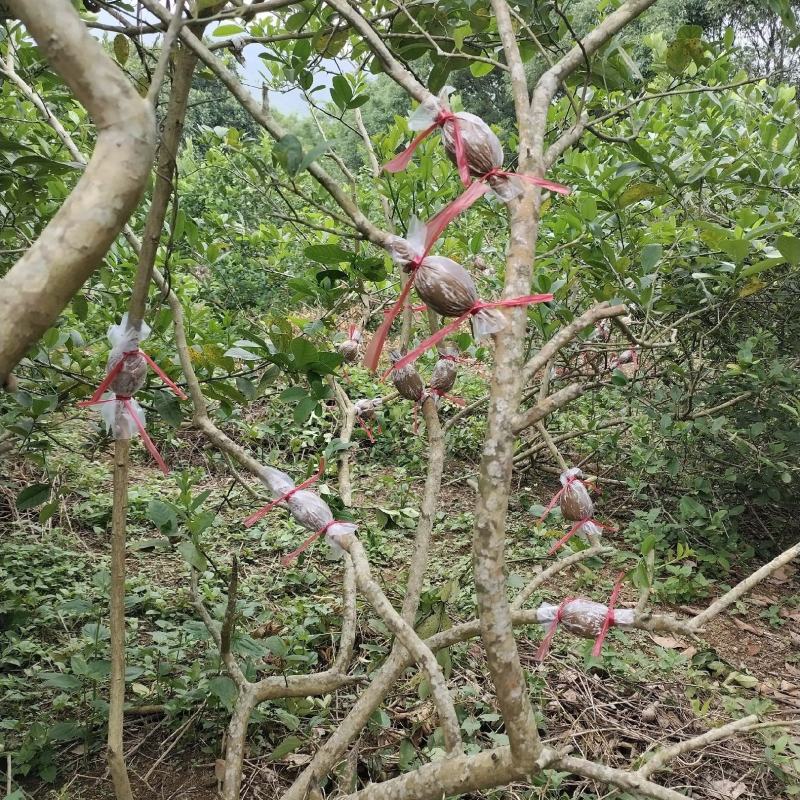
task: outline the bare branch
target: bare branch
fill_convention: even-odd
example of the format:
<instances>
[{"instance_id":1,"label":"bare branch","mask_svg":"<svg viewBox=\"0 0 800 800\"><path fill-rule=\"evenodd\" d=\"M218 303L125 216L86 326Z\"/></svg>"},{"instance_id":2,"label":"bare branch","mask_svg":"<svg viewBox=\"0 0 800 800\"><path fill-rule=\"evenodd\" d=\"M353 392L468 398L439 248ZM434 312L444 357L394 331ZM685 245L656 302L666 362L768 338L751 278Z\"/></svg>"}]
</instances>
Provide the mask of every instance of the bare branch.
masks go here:
<instances>
[{"instance_id":1,"label":"bare branch","mask_svg":"<svg viewBox=\"0 0 800 800\"><path fill-rule=\"evenodd\" d=\"M740 731L746 730L759 721L757 716L751 715L716 728L711 729L703 734L697 736L657 750L651 754L649 758L643 766L637 770L637 774L647 778L653 773L664 768L669 761L685 753L702 748L710 744L728 737ZM642 757L648 757L647 752Z\"/></svg>"},{"instance_id":2,"label":"bare branch","mask_svg":"<svg viewBox=\"0 0 800 800\"><path fill-rule=\"evenodd\" d=\"M396 611L372 577L368 561L360 541L354 537L341 545L351 554L355 570L357 586L392 632L405 647L427 675L431 688L431 693L437 708L448 754L452 756L463 752L460 727L453 703L441 668L433 652L425 645L411 625Z\"/></svg>"},{"instance_id":3,"label":"bare branch","mask_svg":"<svg viewBox=\"0 0 800 800\"><path fill-rule=\"evenodd\" d=\"M158 101L158 97L166 74L172 49L177 39L182 22L182 15L184 0L177 0L172 19L169 24L161 45L161 50L156 68L147 95L147 100L155 107Z\"/></svg>"},{"instance_id":4,"label":"bare branch","mask_svg":"<svg viewBox=\"0 0 800 800\"><path fill-rule=\"evenodd\" d=\"M581 65L587 57L595 53L619 31L653 4L657 0L629 0L607 16L604 20L540 77L532 96L531 105L533 136L531 155L541 171L545 170L544 151L544 140L548 108L561 82Z\"/></svg>"},{"instance_id":5,"label":"bare branch","mask_svg":"<svg viewBox=\"0 0 800 800\"><path fill-rule=\"evenodd\" d=\"M491 0L497 26L503 45L506 60L510 71L511 83L519 134L519 150L521 155L532 150L530 116L530 109L527 79L517 40L517 34L513 26L509 7L506 0Z\"/></svg>"},{"instance_id":6,"label":"bare branch","mask_svg":"<svg viewBox=\"0 0 800 800\"><path fill-rule=\"evenodd\" d=\"M240 104L274 139L279 140L287 134L274 119L264 112L258 102L237 79L235 75L222 64L197 37L184 27L181 31L181 39L220 80ZM318 163L314 161L307 170L318 181L367 239L380 246L386 242L389 234L378 228L366 217L342 188L339 181L325 171ZM141 0L142 4L163 21L170 15L156 0Z\"/></svg>"},{"instance_id":7,"label":"bare branch","mask_svg":"<svg viewBox=\"0 0 800 800\"><path fill-rule=\"evenodd\" d=\"M605 302L593 306L567 325L561 328L525 365L523 373L523 380L526 384L539 370L544 368L548 361L552 360L558 352L584 329L602 319L617 317L627 313L626 307L620 304L613 306Z\"/></svg>"},{"instance_id":8,"label":"bare branch","mask_svg":"<svg viewBox=\"0 0 800 800\"><path fill-rule=\"evenodd\" d=\"M658 785L649 781L644 777L636 773L610 767L591 761L571 756L561 756L550 765L554 768L590 778L621 789L634 792L641 797L656 800L687 800L686 795Z\"/></svg>"},{"instance_id":9,"label":"bare branch","mask_svg":"<svg viewBox=\"0 0 800 800\"><path fill-rule=\"evenodd\" d=\"M590 386L589 384L575 382L555 392L543 400L538 402L533 406L515 417L512 424L512 431L517 434L527 428L538 423L551 413L583 395Z\"/></svg>"},{"instance_id":10,"label":"bare branch","mask_svg":"<svg viewBox=\"0 0 800 800\"><path fill-rule=\"evenodd\" d=\"M789 563L800 555L800 542L798 542L742 581L721 597L712 603L709 607L689 621L688 625L694 631L699 631L710 620L732 604L762 581L784 565Z\"/></svg>"}]
</instances>

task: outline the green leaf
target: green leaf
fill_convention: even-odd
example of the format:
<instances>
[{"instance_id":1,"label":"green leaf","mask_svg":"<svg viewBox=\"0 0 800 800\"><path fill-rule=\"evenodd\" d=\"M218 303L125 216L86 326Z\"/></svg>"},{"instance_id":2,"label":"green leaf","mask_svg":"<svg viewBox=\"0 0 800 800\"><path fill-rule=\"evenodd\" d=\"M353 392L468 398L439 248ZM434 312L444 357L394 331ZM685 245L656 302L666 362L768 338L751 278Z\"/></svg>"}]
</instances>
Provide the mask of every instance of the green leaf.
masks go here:
<instances>
[{"instance_id":1,"label":"green leaf","mask_svg":"<svg viewBox=\"0 0 800 800\"><path fill-rule=\"evenodd\" d=\"M268 757L270 761L276 761L280 760L291 753L302 747L303 741L298 737L293 735L288 737L276 747Z\"/></svg>"},{"instance_id":2,"label":"green leaf","mask_svg":"<svg viewBox=\"0 0 800 800\"><path fill-rule=\"evenodd\" d=\"M118 34L114 37L113 44L113 50L115 58L120 65L124 66L129 58L130 50L130 44L128 38L122 34Z\"/></svg>"},{"instance_id":3,"label":"green leaf","mask_svg":"<svg viewBox=\"0 0 800 800\"><path fill-rule=\"evenodd\" d=\"M789 235L780 235L776 242L776 247L781 254L789 263L796 266L800 263L800 238Z\"/></svg>"},{"instance_id":4,"label":"green leaf","mask_svg":"<svg viewBox=\"0 0 800 800\"><path fill-rule=\"evenodd\" d=\"M343 111L347 108L349 103L353 96L351 85L343 75L335 75L332 80L332 84L330 92L332 99L337 106Z\"/></svg>"},{"instance_id":5,"label":"green leaf","mask_svg":"<svg viewBox=\"0 0 800 800\"><path fill-rule=\"evenodd\" d=\"M44 672L40 674L45 686L60 689L66 691L73 691L80 690L82 686L81 681L73 675L69 674L61 673Z\"/></svg>"},{"instance_id":6,"label":"green leaf","mask_svg":"<svg viewBox=\"0 0 800 800\"><path fill-rule=\"evenodd\" d=\"M295 403L308 396L308 392L305 388L298 386L291 386L281 392L279 396L280 400L287 403Z\"/></svg>"},{"instance_id":7,"label":"green leaf","mask_svg":"<svg viewBox=\"0 0 800 800\"><path fill-rule=\"evenodd\" d=\"M187 526L190 532L196 537L212 526L216 518L216 515L210 512L201 512L190 519Z\"/></svg>"},{"instance_id":8,"label":"green leaf","mask_svg":"<svg viewBox=\"0 0 800 800\"><path fill-rule=\"evenodd\" d=\"M473 61L470 65L469 69L472 76L478 78L487 75L495 69L494 65L489 63Z\"/></svg>"},{"instance_id":9,"label":"green leaf","mask_svg":"<svg viewBox=\"0 0 800 800\"><path fill-rule=\"evenodd\" d=\"M73 311L78 319L82 321L86 321L88 314L88 303L85 296L79 293L73 298L72 305Z\"/></svg>"},{"instance_id":10,"label":"green leaf","mask_svg":"<svg viewBox=\"0 0 800 800\"><path fill-rule=\"evenodd\" d=\"M205 557L198 549L192 541L184 541L178 545L177 550L183 557L187 563L199 572L203 572L207 567L207 562Z\"/></svg>"},{"instance_id":11,"label":"green leaf","mask_svg":"<svg viewBox=\"0 0 800 800\"><path fill-rule=\"evenodd\" d=\"M652 243L644 246L641 252L641 263L642 267L646 272L650 272L654 269L661 259L663 254L662 244Z\"/></svg>"},{"instance_id":12,"label":"green leaf","mask_svg":"<svg viewBox=\"0 0 800 800\"><path fill-rule=\"evenodd\" d=\"M684 495L680 500L679 507L682 515L686 518L694 518L698 517L703 518L707 517L707 511L705 507L689 496Z\"/></svg>"},{"instance_id":13,"label":"green leaf","mask_svg":"<svg viewBox=\"0 0 800 800\"><path fill-rule=\"evenodd\" d=\"M747 240L730 238L720 242L720 248L731 258L738 263L744 260L750 252L750 244Z\"/></svg>"},{"instance_id":14,"label":"green leaf","mask_svg":"<svg viewBox=\"0 0 800 800\"><path fill-rule=\"evenodd\" d=\"M302 369L306 365L314 361L317 357L317 350L311 342L301 336L293 340L290 345L290 351L294 359L294 363L298 369Z\"/></svg>"},{"instance_id":15,"label":"green leaf","mask_svg":"<svg viewBox=\"0 0 800 800\"><path fill-rule=\"evenodd\" d=\"M49 741L59 741L64 742L69 741L73 741L82 737L85 731L84 727L75 721L63 721L55 724L47 730L47 736Z\"/></svg>"},{"instance_id":16,"label":"green leaf","mask_svg":"<svg viewBox=\"0 0 800 800\"><path fill-rule=\"evenodd\" d=\"M148 518L156 525L162 533L171 534L177 531L178 526L177 517L177 510L175 506L170 503L155 499L148 504L146 513Z\"/></svg>"},{"instance_id":17,"label":"green leaf","mask_svg":"<svg viewBox=\"0 0 800 800\"><path fill-rule=\"evenodd\" d=\"M284 659L288 654L288 650L287 646L281 638L277 636L271 636L266 638L263 642L265 648L279 658Z\"/></svg>"},{"instance_id":18,"label":"green leaf","mask_svg":"<svg viewBox=\"0 0 800 800\"><path fill-rule=\"evenodd\" d=\"M303 156L297 171L301 172L309 167L313 162L327 151L331 147L331 142L327 141L317 144Z\"/></svg>"},{"instance_id":19,"label":"green leaf","mask_svg":"<svg viewBox=\"0 0 800 800\"><path fill-rule=\"evenodd\" d=\"M36 483L29 486L24 489L17 495L16 502L16 506L18 510L24 510L38 507L47 501L50 495L51 489L51 484Z\"/></svg>"},{"instance_id":20,"label":"green leaf","mask_svg":"<svg viewBox=\"0 0 800 800\"><path fill-rule=\"evenodd\" d=\"M295 176L299 170L301 164L303 160L303 150L300 140L294 134L288 134L280 139L273 147L273 155L276 160L291 177Z\"/></svg>"},{"instance_id":21,"label":"green leaf","mask_svg":"<svg viewBox=\"0 0 800 800\"><path fill-rule=\"evenodd\" d=\"M183 420L183 416L182 411L177 399L172 392L164 391L159 391L154 394L153 401L154 408L157 412L173 429L177 429L181 424Z\"/></svg>"},{"instance_id":22,"label":"green leaf","mask_svg":"<svg viewBox=\"0 0 800 800\"><path fill-rule=\"evenodd\" d=\"M238 694L236 686L230 677L226 676L218 676L209 681L209 693L218 698L224 707L231 712L236 702Z\"/></svg>"},{"instance_id":23,"label":"green leaf","mask_svg":"<svg viewBox=\"0 0 800 800\"><path fill-rule=\"evenodd\" d=\"M651 183L639 183L630 186L619 195L618 202L621 208L624 208L642 200L658 196L664 193L664 190L658 185Z\"/></svg>"},{"instance_id":24,"label":"green leaf","mask_svg":"<svg viewBox=\"0 0 800 800\"><path fill-rule=\"evenodd\" d=\"M337 265L343 262L350 262L355 254L334 244L322 244L320 245L310 245L304 249L304 255L311 260L326 265Z\"/></svg>"},{"instance_id":25,"label":"green leaf","mask_svg":"<svg viewBox=\"0 0 800 800\"><path fill-rule=\"evenodd\" d=\"M223 24L214 29L213 34L216 37L226 37L247 32L244 28L239 25L231 23Z\"/></svg>"},{"instance_id":26,"label":"green leaf","mask_svg":"<svg viewBox=\"0 0 800 800\"><path fill-rule=\"evenodd\" d=\"M298 424L302 424L306 422L317 407L317 401L310 397L306 397L298 403L293 412L293 419Z\"/></svg>"}]
</instances>

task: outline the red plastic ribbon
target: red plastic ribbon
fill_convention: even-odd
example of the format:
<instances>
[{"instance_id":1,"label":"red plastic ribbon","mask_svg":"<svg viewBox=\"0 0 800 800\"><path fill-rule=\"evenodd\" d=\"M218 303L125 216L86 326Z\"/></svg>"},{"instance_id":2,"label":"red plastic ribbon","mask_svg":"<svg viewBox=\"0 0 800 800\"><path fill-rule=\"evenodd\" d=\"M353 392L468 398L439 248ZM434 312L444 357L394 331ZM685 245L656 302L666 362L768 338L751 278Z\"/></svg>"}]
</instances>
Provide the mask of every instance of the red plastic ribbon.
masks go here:
<instances>
[{"instance_id":1,"label":"red plastic ribbon","mask_svg":"<svg viewBox=\"0 0 800 800\"><path fill-rule=\"evenodd\" d=\"M599 528L609 530L617 530L613 526L609 526L602 523L593 518L588 518L575 522L574 524L565 536L564 536L555 543L548 552L548 555L552 555L562 546L571 539L574 534L579 530L581 526L587 523L592 523Z\"/></svg>"},{"instance_id":2,"label":"red plastic ribbon","mask_svg":"<svg viewBox=\"0 0 800 800\"><path fill-rule=\"evenodd\" d=\"M143 442L161 470L163 474L168 475L169 469L148 434L146 430L131 404L131 397L116 395L114 397L103 400L99 400L93 403L84 403L81 405L100 405L115 402L120 402L123 404L135 425Z\"/></svg>"},{"instance_id":3,"label":"red plastic ribbon","mask_svg":"<svg viewBox=\"0 0 800 800\"><path fill-rule=\"evenodd\" d=\"M101 403L101 396L108 390L111 383L120 372L122 370L125 360L138 356L141 351L137 350L123 352L122 356L110 371L105 376L91 397L87 400L77 403L78 407L87 407Z\"/></svg>"},{"instance_id":4,"label":"red plastic ribbon","mask_svg":"<svg viewBox=\"0 0 800 800\"><path fill-rule=\"evenodd\" d=\"M614 609L621 590L621 586L625 573L621 571L618 576L610 597L608 606L608 610L600 631L596 639L592 652L593 657L598 657L601 655L603 643L611 627L614 623Z\"/></svg>"},{"instance_id":5,"label":"red plastic ribbon","mask_svg":"<svg viewBox=\"0 0 800 800\"><path fill-rule=\"evenodd\" d=\"M515 177L529 183L563 195L568 195L572 192L570 188L558 183L526 173L518 173L506 171L499 168L493 168L488 172L481 176L480 180L487 180L492 177Z\"/></svg>"},{"instance_id":6,"label":"red plastic ribbon","mask_svg":"<svg viewBox=\"0 0 800 800\"><path fill-rule=\"evenodd\" d=\"M411 263L411 276L404 286L395 304L385 314L384 319L366 348L364 359L364 363L367 368L374 372L377 368L382 350L392 325L400 311L414 283L416 272L424 257Z\"/></svg>"},{"instance_id":7,"label":"red plastic ribbon","mask_svg":"<svg viewBox=\"0 0 800 800\"><path fill-rule=\"evenodd\" d=\"M109 388L114 379L121 371L124 365L125 360L141 355L163 381L175 394L180 399L187 399L185 394L163 371L152 359L148 354L138 348L137 350L124 352L121 357L110 371L106 375L99 385L90 399L76 404L80 407L85 407L98 404L102 396Z\"/></svg>"},{"instance_id":8,"label":"red plastic ribbon","mask_svg":"<svg viewBox=\"0 0 800 800\"><path fill-rule=\"evenodd\" d=\"M442 398L446 399L456 405L462 407L466 406L466 401L462 398L451 395L439 389L433 388L429 388L430 393Z\"/></svg>"},{"instance_id":9,"label":"red plastic ribbon","mask_svg":"<svg viewBox=\"0 0 800 800\"><path fill-rule=\"evenodd\" d=\"M367 426L363 420L360 415L356 415L356 421L366 434L370 442L374 444L375 439L370 426Z\"/></svg>"},{"instance_id":10,"label":"red plastic ribbon","mask_svg":"<svg viewBox=\"0 0 800 800\"><path fill-rule=\"evenodd\" d=\"M282 566L286 567L298 556L306 550L319 538L325 534L332 525L337 524L351 524L351 523L333 519L321 528L305 539L298 548L281 558L281 562Z\"/></svg>"},{"instance_id":11,"label":"red plastic ribbon","mask_svg":"<svg viewBox=\"0 0 800 800\"><path fill-rule=\"evenodd\" d=\"M567 478L567 483L558 490L553 496L549 502L541 516L537 519L537 524L542 522L556 505L563 494L572 483L579 482L584 483L581 479L573 475Z\"/></svg>"},{"instance_id":12,"label":"red plastic ribbon","mask_svg":"<svg viewBox=\"0 0 800 800\"><path fill-rule=\"evenodd\" d=\"M437 116L433 124L419 133L411 142L405 150L383 166L384 170L391 173L396 173L404 170L410 162L416 149L423 140L439 127L443 127L448 122L453 122L453 135L455 155L459 173L462 182L466 187L470 182L470 173L459 122L457 116L451 111L442 109Z\"/></svg>"},{"instance_id":13,"label":"red plastic ribbon","mask_svg":"<svg viewBox=\"0 0 800 800\"><path fill-rule=\"evenodd\" d=\"M490 186L480 180L474 182L457 198L448 204L428 221L426 225L426 249L430 247L440 236L449 223L462 212L466 210L482 196L490 191Z\"/></svg>"},{"instance_id":14,"label":"red plastic ribbon","mask_svg":"<svg viewBox=\"0 0 800 800\"><path fill-rule=\"evenodd\" d=\"M574 597L568 597L563 599L559 605L553 620L548 628L547 632L535 654L534 658L538 661L543 661L550 649L554 636L561 621L566 605L574 600Z\"/></svg>"},{"instance_id":15,"label":"red plastic ribbon","mask_svg":"<svg viewBox=\"0 0 800 800\"><path fill-rule=\"evenodd\" d=\"M428 222L428 236L435 242L448 224L457 216L468 209L482 196L491 190L488 180L492 177L516 177L524 181L564 195L572 193L570 188L546 179L523 173L516 173L505 171L499 168L493 168L475 181L458 197L446 206Z\"/></svg>"},{"instance_id":16,"label":"red plastic ribbon","mask_svg":"<svg viewBox=\"0 0 800 800\"><path fill-rule=\"evenodd\" d=\"M450 361L454 363L463 364L465 365L470 364L470 359L464 358L459 356L455 356L447 354L440 354L438 359L443 360Z\"/></svg>"},{"instance_id":17,"label":"red plastic ribbon","mask_svg":"<svg viewBox=\"0 0 800 800\"><path fill-rule=\"evenodd\" d=\"M439 342L460 326L466 319L484 309L504 307L515 307L551 301L553 300L553 294L541 294L537 295L530 295L490 302L478 300L473 306L452 322L441 328L435 333L427 338L418 346L395 363L383 376L384 380L393 370L401 368L417 359L422 353Z\"/></svg>"},{"instance_id":18,"label":"red plastic ribbon","mask_svg":"<svg viewBox=\"0 0 800 800\"><path fill-rule=\"evenodd\" d=\"M318 481L324 472L325 464L324 459L320 459L317 472L301 483L266 505L259 509L243 521L243 525L248 528L253 526L275 507L292 497L297 492L304 489Z\"/></svg>"}]
</instances>

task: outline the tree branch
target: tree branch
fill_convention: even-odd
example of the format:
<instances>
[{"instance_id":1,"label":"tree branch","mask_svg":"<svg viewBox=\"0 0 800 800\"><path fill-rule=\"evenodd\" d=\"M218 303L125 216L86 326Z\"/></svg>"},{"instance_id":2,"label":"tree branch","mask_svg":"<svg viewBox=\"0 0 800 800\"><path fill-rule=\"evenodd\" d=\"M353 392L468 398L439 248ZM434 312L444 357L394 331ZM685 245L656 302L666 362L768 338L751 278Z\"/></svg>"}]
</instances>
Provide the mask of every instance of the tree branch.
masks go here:
<instances>
[{"instance_id":1,"label":"tree branch","mask_svg":"<svg viewBox=\"0 0 800 800\"><path fill-rule=\"evenodd\" d=\"M59 0L41 0L35 3L10 0L10 8L24 23L44 55L91 115L98 131L94 153L78 183L37 240L0 281L0 385L4 385L9 374L28 349L48 329L101 260L138 201L150 171L156 138L152 107L137 94L117 65L106 55L97 41L90 35L72 6Z\"/></svg>"},{"instance_id":2,"label":"tree branch","mask_svg":"<svg viewBox=\"0 0 800 800\"><path fill-rule=\"evenodd\" d=\"M181 39L220 80L240 104L274 139L279 140L287 134L274 119L264 112L258 102L237 79L235 75L222 64L197 37L184 27L181 31ZM366 217L342 188L339 181L325 171L318 163L314 162L307 169L353 222L355 226L365 237L378 246L382 246L388 241L389 233L378 228ZM144 6L163 21L167 21L169 14L156 0L140 0Z\"/></svg>"},{"instance_id":3,"label":"tree branch","mask_svg":"<svg viewBox=\"0 0 800 800\"><path fill-rule=\"evenodd\" d=\"M367 557L359 540L353 536L341 544L351 555L355 569L357 586L387 626L409 652L416 662L425 672L430 683L432 696L437 709L444 736L445 746L449 755L457 755L463 752L460 727L453 703L441 668L434 654L422 641L412 626L401 617L372 577Z\"/></svg>"},{"instance_id":4,"label":"tree branch","mask_svg":"<svg viewBox=\"0 0 800 800\"><path fill-rule=\"evenodd\" d=\"M691 630L698 631L710 620L732 604L782 566L789 563L800 555L800 542L798 542L742 581L721 597L712 603L709 607L689 621L688 625Z\"/></svg>"},{"instance_id":5,"label":"tree branch","mask_svg":"<svg viewBox=\"0 0 800 800\"><path fill-rule=\"evenodd\" d=\"M523 371L523 382L528 383L538 371L544 368L548 361L552 360L562 348L575 338L585 328L594 324L601 319L617 317L627 313L627 308L621 304L612 306L606 301L590 308L570 323L559 330L525 365Z\"/></svg>"},{"instance_id":6,"label":"tree branch","mask_svg":"<svg viewBox=\"0 0 800 800\"><path fill-rule=\"evenodd\" d=\"M661 770L666 766L667 762L685 753L702 748L714 742L727 738L735 733L745 730L758 722L758 716L751 715L710 730L700 735L654 751L644 765L635 773L646 778L654 772ZM647 752L642 757L647 757Z\"/></svg>"}]
</instances>

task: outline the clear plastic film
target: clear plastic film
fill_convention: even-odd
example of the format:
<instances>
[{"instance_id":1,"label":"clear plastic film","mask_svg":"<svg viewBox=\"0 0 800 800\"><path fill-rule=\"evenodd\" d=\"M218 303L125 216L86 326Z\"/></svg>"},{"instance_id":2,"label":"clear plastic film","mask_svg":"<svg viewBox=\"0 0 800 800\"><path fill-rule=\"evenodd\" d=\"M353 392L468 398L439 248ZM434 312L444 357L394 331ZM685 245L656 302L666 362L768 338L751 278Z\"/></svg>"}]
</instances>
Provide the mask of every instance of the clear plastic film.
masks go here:
<instances>
[{"instance_id":1,"label":"clear plastic film","mask_svg":"<svg viewBox=\"0 0 800 800\"><path fill-rule=\"evenodd\" d=\"M562 608L558 605L543 603L537 608L537 621L543 625L550 625L559 616L559 625L580 638L595 639L600 634L608 614L608 606L584 598L576 598L565 603ZM619 627L631 627L635 619L635 609L614 609L613 614L613 625Z\"/></svg>"},{"instance_id":2,"label":"clear plastic film","mask_svg":"<svg viewBox=\"0 0 800 800\"><path fill-rule=\"evenodd\" d=\"M114 393L104 393L99 407L99 411L107 431L111 433L115 440L130 440L140 435L140 430L145 427L146 419L144 411L135 399L129 399L125 401L117 400Z\"/></svg>"},{"instance_id":3,"label":"clear plastic film","mask_svg":"<svg viewBox=\"0 0 800 800\"><path fill-rule=\"evenodd\" d=\"M355 415L363 419L372 419L375 415L378 409L382 408L382 398L364 398L360 399L354 403Z\"/></svg>"},{"instance_id":4,"label":"clear plastic film","mask_svg":"<svg viewBox=\"0 0 800 800\"><path fill-rule=\"evenodd\" d=\"M291 477L286 473L278 469L268 466L262 466L259 475L260 479L270 492L274 498L281 497L294 488L295 484Z\"/></svg>"},{"instance_id":5,"label":"clear plastic film","mask_svg":"<svg viewBox=\"0 0 800 800\"><path fill-rule=\"evenodd\" d=\"M151 329L146 323L142 322L139 330L128 327L128 316L126 312L119 324L112 325L108 328L107 337L112 347L107 361L106 372L110 373L122 360L119 370L108 387L114 394L131 398L145 383L148 367L147 361L139 351L139 344L149 336Z\"/></svg>"},{"instance_id":6,"label":"clear plastic film","mask_svg":"<svg viewBox=\"0 0 800 800\"><path fill-rule=\"evenodd\" d=\"M341 548L339 542L342 537L355 533L358 527L355 523L336 521L327 503L313 491L307 490L300 490L292 495L287 502L290 511L297 522L308 530L317 533L323 532L332 548L338 552Z\"/></svg>"}]
</instances>

